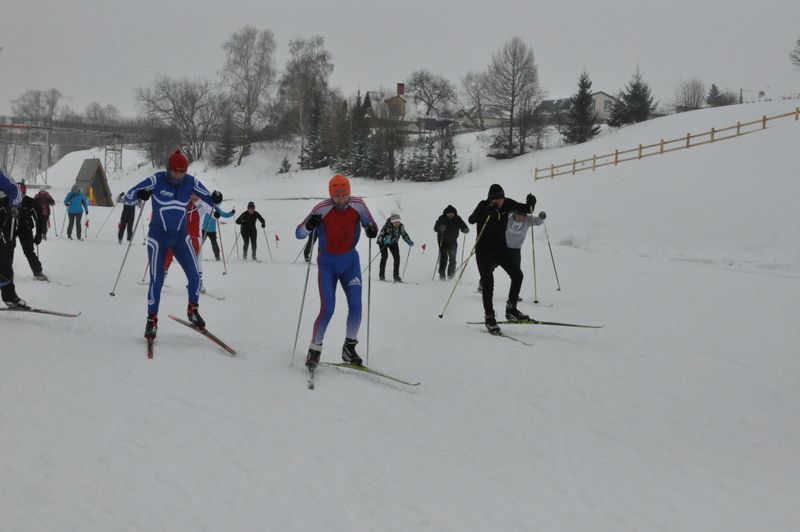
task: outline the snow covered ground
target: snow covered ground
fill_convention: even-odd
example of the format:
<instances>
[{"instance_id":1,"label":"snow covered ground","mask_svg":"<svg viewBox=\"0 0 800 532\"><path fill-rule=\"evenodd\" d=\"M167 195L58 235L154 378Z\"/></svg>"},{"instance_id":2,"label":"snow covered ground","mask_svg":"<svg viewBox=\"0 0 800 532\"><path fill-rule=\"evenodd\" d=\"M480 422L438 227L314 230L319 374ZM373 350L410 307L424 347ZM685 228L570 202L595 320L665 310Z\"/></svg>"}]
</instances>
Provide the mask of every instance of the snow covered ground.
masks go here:
<instances>
[{"instance_id":1,"label":"snow covered ground","mask_svg":"<svg viewBox=\"0 0 800 532\"><path fill-rule=\"evenodd\" d=\"M797 300L800 296L799 123L788 119L742 138L581 174L533 182L532 168L793 110L797 102L768 102L674 115L610 133L584 145L540 152L504 162L480 158L480 167L447 183L423 184L353 180L354 195L363 195L380 224L393 212L400 213L414 242L403 284L371 282L369 364L377 369L423 383L415 389L328 367L318 370L316 391L307 391L302 363L319 303L313 269L293 367L289 365L306 273L292 230L327 189L328 170L275 176L282 155L258 151L240 167L220 171L197 164L191 170L210 187L224 191L224 206L242 210L251 199L266 219L274 262L269 261L263 237L258 244L262 263L242 262L203 262L207 289L226 300L203 298L200 307L210 329L240 351L233 360L203 337L165 318L168 313L183 314L186 301L182 272L173 266L164 294L155 360L144 357L145 287L137 284L145 269L145 247L136 238L114 298L108 297L126 249L115 242L116 211L98 238L94 236L111 209L92 208L90 238L82 242L51 238L39 248L50 284L35 282L21 255L15 263L19 294L35 306L83 313L76 319L2 313L0 373L0 531L262 530L403 531L567 530L780 531L795 529L800 518L800 366ZM430 280L436 258L433 222L448 203L466 217L495 181L514 199L534 191L544 211L562 291L557 288L544 230L536 228L536 274L539 305L534 305L530 241L523 247L523 309L539 319L606 325L598 330L509 325L504 330L532 346L490 336L465 322L482 318L476 268L471 262L442 320L438 318L454 285ZM341 300L326 338L323 360L337 361L344 332L345 305ZM75 154L48 172L62 199L83 158ZM124 177L110 181L115 195L152 171L126 152ZM496 307L501 309L509 279L497 272ZM231 222L221 229L227 255L236 236ZM364 266L371 249L364 238L359 245ZM465 134L461 149L479 153ZM367 354L366 319L359 348ZM60 232L64 209L55 211Z\"/></svg>"}]
</instances>

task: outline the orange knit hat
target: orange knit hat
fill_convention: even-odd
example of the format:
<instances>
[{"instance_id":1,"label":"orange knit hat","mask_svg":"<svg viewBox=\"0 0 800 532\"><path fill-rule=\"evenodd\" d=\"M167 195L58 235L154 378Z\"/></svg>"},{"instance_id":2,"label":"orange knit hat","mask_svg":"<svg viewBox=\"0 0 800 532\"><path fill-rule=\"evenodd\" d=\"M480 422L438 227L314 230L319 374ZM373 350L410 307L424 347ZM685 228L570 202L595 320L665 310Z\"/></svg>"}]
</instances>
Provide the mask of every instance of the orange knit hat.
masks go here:
<instances>
[{"instance_id":1,"label":"orange knit hat","mask_svg":"<svg viewBox=\"0 0 800 532\"><path fill-rule=\"evenodd\" d=\"M349 195L351 191L349 179L342 175L338 174L333 176L329 182L329 195L333 198L337 192L343 192Z\"/></svg>"}]
</instances>

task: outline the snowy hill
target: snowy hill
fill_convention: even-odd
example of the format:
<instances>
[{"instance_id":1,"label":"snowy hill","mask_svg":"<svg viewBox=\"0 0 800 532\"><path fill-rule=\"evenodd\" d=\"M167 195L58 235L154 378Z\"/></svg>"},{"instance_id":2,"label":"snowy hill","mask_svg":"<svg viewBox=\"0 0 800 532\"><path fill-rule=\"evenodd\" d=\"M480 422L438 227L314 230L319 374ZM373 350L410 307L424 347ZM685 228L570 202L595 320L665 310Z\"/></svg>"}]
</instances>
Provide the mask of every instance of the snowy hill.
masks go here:
<instances>
[{"instance_id":1,"label":"snowy hill","mask_svg":"<svg viewBox=\"0 0 800 532\"><path fill-rule=\"evenodd\" d=\"M210 329L240 351L233 360L206 339L166 319L167 313L183 314L186 302L182 272L173 265L164 291L155 360L147 361L142 335L146 318L145 253L139 232L113 298L109 296L126 249L115 241L116 211L98 238L94 236L111 209L92 208L89 240L50 239L39 248L50 284L33 281L21 253L15 263L18 292L35 306L83 313L76 320L0 312L3 343L0 365L0 529L17 531L88 530L366 530L783 531L795 528L800 516L800 431L796 416L800 405L797 298L800 294L800 212L797 208L800 125L790 119L743 138L556 179L533 182L532 168L793 110L794 102L769 102L673 115L608 134L587 144L539 152L508 161L483 160L475 171L446 183L424 184L353 180L354 195L363 195L379 223L399 211L413 241L403 285L371 281L369 346L365 313L358 349L374 368L423 383L414 389L364 375L322 368L314 392L306 389L302 363L319 302L313 269L293 367L289 365L306 274L292 231L327 189L328 170L275 176L282 154L257 152L240 167L220 171L197 165L191 170L240 212L251 199L265 217L273 261L269 261L263 234L258 246L263 263L241 262L203 262L208 291L225 299L202 298L200 307ZM557 289L545 232L536 228L536 291L540 303L535 306L530 241L523 248L523 309L539 319L606 325L596 330L510 325L503 330L529 345L491 336L464 322L482 318L475 263L471 261L442 319L438 319L454 285L430 280L436 259L434 221L448 203L466 217L495 181L515 200L534 191L543 210L562 291ZM323 360L338 360L347 309L340 291L338 308L326 336ZM128 162L124 178L111 182L114 195L150 173ZM57 198L71 185L66 160L49 173L58 180ZM501 310L509 278L497 270L495 304ZM221 226L226 255L234 242L233 223ZM359 245L363 267L375 249L363 238ZM479 150L473 139L461 139L461 150Z\"/></svg>"}]
</instances>

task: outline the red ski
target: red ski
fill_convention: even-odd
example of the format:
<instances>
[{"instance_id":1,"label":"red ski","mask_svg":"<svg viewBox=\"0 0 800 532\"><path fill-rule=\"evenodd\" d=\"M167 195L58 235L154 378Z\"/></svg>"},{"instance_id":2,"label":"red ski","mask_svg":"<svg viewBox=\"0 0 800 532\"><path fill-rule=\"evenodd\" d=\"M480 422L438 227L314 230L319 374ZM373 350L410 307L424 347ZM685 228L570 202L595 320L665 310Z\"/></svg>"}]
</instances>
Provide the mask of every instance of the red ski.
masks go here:
<instances>
[{"instance_id":1,"label":"red ski","mask_svg":"<svg viewBox=\"0 0 800 532\"><path fill-rule=\"evenodd\" d=\"M167 316L173 320L196 331L209 339L233 356L237 354L235 350L211 333L206 329L197 327L188 321L182 319L171 314Z\"/></svg>"}]
</instances>

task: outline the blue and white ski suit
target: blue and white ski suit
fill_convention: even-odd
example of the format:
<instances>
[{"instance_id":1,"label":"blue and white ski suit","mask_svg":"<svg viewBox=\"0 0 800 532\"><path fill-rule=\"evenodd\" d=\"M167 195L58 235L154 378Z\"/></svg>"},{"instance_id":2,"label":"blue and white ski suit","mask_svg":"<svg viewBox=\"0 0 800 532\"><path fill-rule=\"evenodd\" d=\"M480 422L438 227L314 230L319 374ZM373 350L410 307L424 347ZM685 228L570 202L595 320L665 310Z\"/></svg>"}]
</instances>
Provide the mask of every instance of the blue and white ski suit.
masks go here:
<instances>
[{"instance_id":1,"label":"blue and white ski suit","mask_svg":"<svg viewBox=\"0 0 800 532\"><path fill-rule=\"evenodd\" d=\"M148 315L154 315L158 313L161 291L164 280L164 262L167 249L173 249L174 256L185 272L188 282L188 298L190 303L197 304L199 300L200 284L197 257L188 234L186 206L192 194L196 194L201 200L212 205L211 194L200 181L188 173L179 181L173 179L167 171L159 171L133 187L125 195L125 201L135 201L139 190L145 189L151 191L152 213L148 234L147 243L150 277L148 297Z\"/></svg>"}]
</instances>

